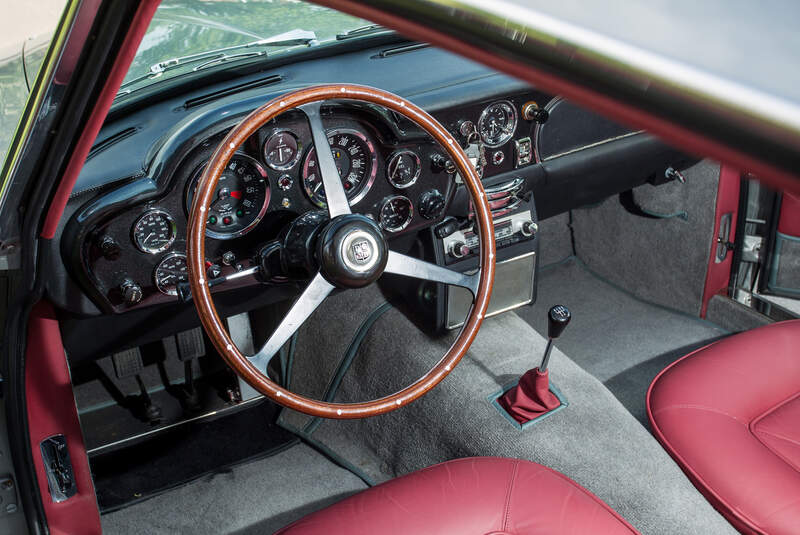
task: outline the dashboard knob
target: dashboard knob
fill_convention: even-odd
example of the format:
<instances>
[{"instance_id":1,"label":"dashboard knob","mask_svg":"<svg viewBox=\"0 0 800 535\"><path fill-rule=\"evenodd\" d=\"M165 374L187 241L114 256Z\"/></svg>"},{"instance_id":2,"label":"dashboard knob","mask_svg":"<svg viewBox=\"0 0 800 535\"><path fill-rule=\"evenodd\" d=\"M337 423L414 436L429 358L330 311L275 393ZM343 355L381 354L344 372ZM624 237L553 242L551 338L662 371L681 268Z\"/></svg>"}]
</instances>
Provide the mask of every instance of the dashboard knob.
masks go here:
<instances>
[{"instance_id":1,"label":"dashboard knob","mask_svg":"<svg viewBox=\"0 0 800 535\"><path fill-rule=\"evenodd\" d=\"M120 285L119 289L125 303L129 305L134 305L140 302L143 295L141 286L132 279L130 278L125 278Z\"/></svg>"},{"instance_id":2,"label":"dashboard knob","mask_svg":"<svg viewBox=\"0 0 800 535\"><path fill-rule=\"evenodd\" d=\"M542 108L540 108L536 102L531 101L524 104L522 108L522 116L525 120L539 123L543 123L547 121L549 117L549 112Z\"/></svg>"},{"instance_id":3,"label":"dashboard knob","mask_svg":"<svg viewBox=\"0 0 800 535\"><path fill-rule=\"evenodd\" d=\"M100 249L102 254L106 259L113 260L119 257L120 251L119 245L113 237L107 234L100 237L97 244Z\"/></svg>"},{"instance_id":4,"label":"dashboard knob","mask_svg":"<svg viewBox=\"0 0 800 535\"><path fill-rule=\"evenodd\" d=\"M420 199L419 206L419 212L425 219L434 219L440 216L445 206L445 198L436 188L423 193Z\"/></svg>"},{"instance_id":5,"label":"dashboard knob","mask_svg":"<svg viewBox=\"0 0 800 535\"><path fill-rule=\"evenodd\" d=\"M524 236L529 237L535 234L538 230L538 225L532 221L529 220L522 223L519 230Z\"/></svg>"},{"instance_id":6,"label":"dashboard knob","mask_svg":"<svg viewBox=\"0 0 800 535\"><path fill-rule=\"evenodd\" d=\"M452 243L448 251L450 256L454 258L459 259L464 257L470 253L470 250L465 243L460 241L457 241Z\"/></svg>"}]
</instances>

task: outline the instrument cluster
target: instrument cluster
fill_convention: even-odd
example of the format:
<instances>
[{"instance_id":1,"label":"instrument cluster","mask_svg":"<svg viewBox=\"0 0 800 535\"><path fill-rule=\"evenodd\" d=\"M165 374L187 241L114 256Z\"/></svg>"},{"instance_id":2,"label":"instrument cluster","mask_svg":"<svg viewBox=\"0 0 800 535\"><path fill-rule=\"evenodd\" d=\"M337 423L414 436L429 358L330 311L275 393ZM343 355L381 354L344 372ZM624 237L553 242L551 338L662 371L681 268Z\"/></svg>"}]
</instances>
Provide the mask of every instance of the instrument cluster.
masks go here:
<instances>
[{"instance_id":1,"label":"instrument cluster","mask_svg":"<svg viewBox=\"0 0 800 535\"><path fill-rule=\"evenodd\" d=\"M318 170L317 152L306 116L299 110L290 110L268 123L240 145L219 178L206 213L206 262L209 279L250 268L250 259L267 241L278 239L286 224L305 212L326 209L325 187ZM332 104L322 116L337 172L353 211L376 220L388 239L417 232L442 220L461 180L445 150L419 129L372 110ZM100 300L116 311L174 300L179 284L187 280L185 249L187 223L198 182L223 134L207 137L186 155L159 187L159 193L141 204L132 193L129 204L111 212L110 218L94 224L83 243L81 265ZM531 139L542 116L533 117L538 107L526 93L441 110L433 115L453 133L484 178L512 171L535 162Z\"/></svg>"}]
</instances>

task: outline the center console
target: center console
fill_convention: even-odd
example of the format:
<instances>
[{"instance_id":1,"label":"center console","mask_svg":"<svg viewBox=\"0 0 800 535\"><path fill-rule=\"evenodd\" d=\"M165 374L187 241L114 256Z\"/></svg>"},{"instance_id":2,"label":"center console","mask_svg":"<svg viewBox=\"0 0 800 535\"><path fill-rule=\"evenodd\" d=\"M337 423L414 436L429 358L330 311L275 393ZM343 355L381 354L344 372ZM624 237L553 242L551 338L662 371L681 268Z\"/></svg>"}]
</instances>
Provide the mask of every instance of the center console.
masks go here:
<instances>
[{"instance_id":1,"label":"center console","mask_svg":"<svg viewBox=\"0 0 800 535\"><path fill-rule=\"evenodd\" d=\"M536 274L539 244L537 213L532 192L536 177L529 173L504 173L498 177L484 178L483 184L492 214L496 244L496 273L487 317L495 315L534 302L536 297ZM444 267L464 273L475 273L479 268L479 241L475 229L471 203L465 189L460 187L451 205L449 216L429 230L419 244L420 249L415 254ZM461 327L472 303L472 295L467 289L434 282L396 277L383 289L399 298L413 309L409 317L417 319L420 327L440 332Z\"/></svg>"},{"instance_id":2,"label":"center console","mask_svg":"<svg viewBox=\"0 0 800 535\"><path fill-rule=\"evenodd\" d=\"M496 244L496 270L493 291L486 317L501 313L534 302L536 294L535 289L538 246L538 224L533 196L526 188L526 182L522 177L502 178L484 180L484 187L492 214ZM448 220L432 229L434 254L437 263L462 272L476 272L478 268L479 240L470 223L452 232L452 221ZM436 309L436 324L438 329L453 329L461 326L472 302L472 294L463 288L441 284L433 304ZM472 221L471 210L466 221Z\"/></svg>"}]
</instances>

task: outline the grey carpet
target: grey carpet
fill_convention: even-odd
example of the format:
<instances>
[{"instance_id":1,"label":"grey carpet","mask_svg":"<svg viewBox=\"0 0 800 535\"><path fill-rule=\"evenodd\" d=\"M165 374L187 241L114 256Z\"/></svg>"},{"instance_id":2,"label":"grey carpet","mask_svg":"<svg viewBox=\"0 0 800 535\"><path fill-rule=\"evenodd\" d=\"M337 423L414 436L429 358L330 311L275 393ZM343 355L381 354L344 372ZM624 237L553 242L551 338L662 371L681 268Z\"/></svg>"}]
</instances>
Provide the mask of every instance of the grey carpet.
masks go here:
<instances>
[{"instance_id":1,"label":"grey carpet","mask_svg":"<svg viewBox=\"0 0 800 535\"><path fill-rule=\"evenodd\" d=\"M572 247L572 242L570 228L570 213L563 213L539 222L539 266L545 266L562 260L574 254Z\"/></svg>"},{"instance_id":2,"label":"grey carpet","mask_svg":"<svg viewBox=\"0 0 800 535\"><path fill-rule=\"evenodd\" d=\"M573 319L556 345L575 362L606 385L632 414L646 424L645 395L648 386L657 373L675 359L726 334L726 331L706 321L642 301L592 273L578 260L573 258L539 270L537 302L533 306L520 309L516 312L543 335L547 334L547 311L554 304L564 304L572 311ZM529 356L531 368L538 364L539 355L535 354Z\"/></svg>"},{"instance_id":3,"label":"grey carpet","mask_svg":"<svg viewBox=\"0 0 800 535\"><path fill-rule=\"evenodd\" d=\"M546 341L516 314L508 313L486 321L466 357L448 378L418 401L389 414L357 421L322 421L313 436L378 482L448 459L476 455L497 455L534 460L560 471L596 493L645 534L736 533L703 498L645 428L622 405L605 386L558 350L554 351L551 370L553 381L567 397L570 406L524 431L517 431L486 399L531 366L531 355L541 355ZM366 337L349 373L345 377L336 400L346 402L374 399L404 387L432 366L452 343L453 333L434 340L417 329L396 309L384 314ZM292 383L295 388L319 397L338 358L328 353L311 352L297 356ZM321 348L333 339L346 339L338 344L347 345L350 335L330 332L315 320L303 327ZM361 305L347 293L329 299L330 310L356 311ZM283 424L301 426L309 419L286 410Z\"/></svg>"},{"instance_id":4,"label":"grey carpet","mask_svg":"<svg viewBox=\"0 0 800 535\"><path fill-rule=\"evenodd\" d=\"M679 218L663 219L649 219L630 214L623 209L615 196L595 207L572 211L577 256L596 272L645 299L695 315L699 315L713 232L719 165L705 160L685 171L686 185L676 181L657 187L647 184L635 189L636 200L647 210L663 213L687 211L688 221Z\"/></svg>"},{"instance_id":5,"label":"grey carpet","mask_svg":"<svg viewBox=\"0 0 800 535\"><path fill-rule=\"evenodd\" d=\"M706 317L709 320L733 332L739 332L744 331L768 324L772 322L770 318L754 309L736 301L727 296L715 295L709 301Z\"/></svg>"},{"instance_id":6,"label":"grey carpet","mask_svg":"<svg viewBox=\"0 0 800 535\"><path fill-rule=\"evenodd\" d=\"M268 535L299 518L365 488L364 483L349 472L337 466L307 446L298 445L271 457L242 465L207 477L122 510L101 517L103 532L108 534L191 535L197 534Z\"/></svg>"}]
</instances>

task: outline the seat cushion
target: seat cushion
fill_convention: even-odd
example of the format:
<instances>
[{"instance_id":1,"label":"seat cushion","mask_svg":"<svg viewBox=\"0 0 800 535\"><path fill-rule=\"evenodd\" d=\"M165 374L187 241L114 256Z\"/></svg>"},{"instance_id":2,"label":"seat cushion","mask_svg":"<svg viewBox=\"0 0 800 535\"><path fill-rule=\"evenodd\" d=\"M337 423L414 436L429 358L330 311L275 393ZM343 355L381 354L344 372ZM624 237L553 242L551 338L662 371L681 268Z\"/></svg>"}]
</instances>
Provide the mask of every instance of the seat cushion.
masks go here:
<instances>
[{"instance_id":1,"label":"seat cushion","mask_svg":"<svg viewBox=\"0 0 800 535\"><path fill-rule=\"evenodd\" d=\"M647 410L655 435L705 497L743 533L796 534L800 528L800 321L789 321L770 325L729 337L698 350L677 361L661 372L650 386L647 397Z\"/></svg>"},{"instance_id":2,"label":"seat cushion","mask_svg":"<svg viewBox=\"0 0 800 535\"><path fill-rule=\"evenodd\" d=\"M480 457L460 459L436 465L378 485L304 518L278 532L282 535L377 535L413 534L418 535L490 535L599 534L632 534L637 532L605 503L566 476L533 462L504 458Z\"/></svg>"}]
</instances>

